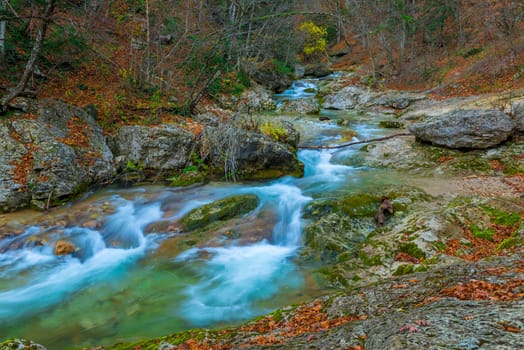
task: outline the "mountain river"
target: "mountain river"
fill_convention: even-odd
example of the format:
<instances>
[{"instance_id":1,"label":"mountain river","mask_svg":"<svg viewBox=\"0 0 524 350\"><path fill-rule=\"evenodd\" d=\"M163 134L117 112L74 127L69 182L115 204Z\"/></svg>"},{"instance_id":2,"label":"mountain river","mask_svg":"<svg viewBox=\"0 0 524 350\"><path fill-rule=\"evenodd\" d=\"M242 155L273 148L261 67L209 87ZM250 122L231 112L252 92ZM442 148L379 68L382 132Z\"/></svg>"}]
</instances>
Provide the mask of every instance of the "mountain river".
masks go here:
<instances>
[{"instance_id":1,"label":"mountain river","mask_svg":"<svg viewBox=\"0 0 524 350\"><path fill-rule=\"evenodd\" d=\"M327 291L314 276L314 267L298 265L296 257L300 252L303 230L306 224L301 215L304 206L314 198L325 198L337 192L362 190L398 180L380 170L342 165L362 146L357 146L333 151L300 150L299 159L306 165L304 178L285 177L274 181L251 183L214 183L184 188L149 186L126 188L111 187L88 194L82 199L47 213L28 211L2 215L4 239L0 239L0 339L19 337L35 340L51 349L100 345L150 338L196 327L219 327L235 324L284 306L306 301ZM149 229L159 222L174 222L192 209L233 194L256 194L260 200L258 208L232 223L229 231L235 234L216 236L206 244L180 251L174 244L176 232ZM321 112L332 119L321 123L317 117L293 117L302 134L302 143L326 144L340 141L346 127L338 126L336 120L343 117L352 120L349 112ZM356 115L349 127L362 139L381 136L388 132ZM68 239L78 248L74 255L57 257L52 250L59 239ZM284 98L307 97L303 90L312 86L309 82L286 94Z\"/></svg>"}]
</instances>

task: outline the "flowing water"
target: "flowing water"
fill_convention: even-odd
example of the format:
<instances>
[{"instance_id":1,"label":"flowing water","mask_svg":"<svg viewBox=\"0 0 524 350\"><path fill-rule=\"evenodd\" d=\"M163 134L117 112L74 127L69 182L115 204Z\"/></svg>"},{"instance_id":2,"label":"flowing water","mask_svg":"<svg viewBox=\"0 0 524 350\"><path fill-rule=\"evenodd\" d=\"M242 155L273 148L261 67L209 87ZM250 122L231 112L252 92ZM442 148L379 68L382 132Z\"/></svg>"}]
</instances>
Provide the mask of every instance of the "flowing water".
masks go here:
<instances>
[{"instance_id":1,"label":"flowing water","mask_svg":"<svg viewBox=\"0 0 524 350\"><path fill-rule=\"evenodd\" d=\"M227 325L263 314L282 306L307 300L323 292L322 287L316 283L307 267L297 265L295 258L300 248L304 223L300 212L312 198L327 196L332 192L362 189L368 186L375 186L383 179L376 170L356 168L334 163L332 159L350 157L359 148L349 148L338 152L305 150L299 151L299 158L305 165L305 176L301 178L285 177L272 182L235 184L215 183L197 187L181 188L150 186L127 189L110 188L88 195L83 200L47 214L27 212L4 216L9 223L1 230L14 232L0 241L0 339L12 337L30 338L53 349L105 344L149 338L201 326L214 327ZM151 230L152 225L161 222L175 222L191 209L227 196L248 193L256 194L260 200L259 208L230 224L237 235L232 238L219 234L211 235L208 243L181 250L176 244L176 229ZM301 122L303 129L315 131L306 133L307 143L324 144L340 140L341 129L336 123L305 119ZM56 241L65 238L74 243L78 250L73 256L57 257L53 251ZM352 127L364 138L380 135L383 131L363 123L355 123ZM309 93L302 91L312 86L296 83L294 95Z\"/></svg>"}]
</instances>

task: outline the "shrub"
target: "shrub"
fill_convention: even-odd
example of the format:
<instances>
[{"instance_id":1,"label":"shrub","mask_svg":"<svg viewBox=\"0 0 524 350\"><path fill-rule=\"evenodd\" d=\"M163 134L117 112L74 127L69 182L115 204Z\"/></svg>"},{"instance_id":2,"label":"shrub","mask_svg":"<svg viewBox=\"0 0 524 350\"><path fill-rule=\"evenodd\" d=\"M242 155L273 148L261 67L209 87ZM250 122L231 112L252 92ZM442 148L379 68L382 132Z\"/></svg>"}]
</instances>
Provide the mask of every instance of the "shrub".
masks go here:
<instances>
[{"instance_id":1,"label":"shrub","mask_svg":"<svg viewBox=\"0 0 524 350\"><path fill-rule=\"evenodd\" d=\"M317 25L311 21L307 21L299 24L299 30L305 34L305 42L302 50L305 57L307 59L313 58L325 53L327 45L327 30L325 27Z\"/></svg>"}]
</instances>

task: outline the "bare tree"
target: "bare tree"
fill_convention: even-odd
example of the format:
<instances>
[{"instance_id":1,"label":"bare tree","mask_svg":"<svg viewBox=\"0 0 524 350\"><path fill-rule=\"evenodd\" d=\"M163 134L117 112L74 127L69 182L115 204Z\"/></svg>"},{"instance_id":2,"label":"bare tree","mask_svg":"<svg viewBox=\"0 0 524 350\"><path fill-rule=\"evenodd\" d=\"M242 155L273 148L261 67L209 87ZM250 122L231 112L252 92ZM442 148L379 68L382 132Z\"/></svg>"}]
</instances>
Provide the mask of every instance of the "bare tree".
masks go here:
<instances>
[{"instance_id":1,"label":"bare tree","mask_svg":"<svg viewBox=\"0 0 524 350\"><path fill-rule=\"evenodd\" d=\"M9 93L0 100L0 113L4 112L7 108L8 103L20 94L25 88L29 79L35 68L35 64L41 49L44 39L46 31L55 7L55 0L47 0L42 21L37 33L31 53L21 78L16 87Z\"/></svg>"}]
</instances>

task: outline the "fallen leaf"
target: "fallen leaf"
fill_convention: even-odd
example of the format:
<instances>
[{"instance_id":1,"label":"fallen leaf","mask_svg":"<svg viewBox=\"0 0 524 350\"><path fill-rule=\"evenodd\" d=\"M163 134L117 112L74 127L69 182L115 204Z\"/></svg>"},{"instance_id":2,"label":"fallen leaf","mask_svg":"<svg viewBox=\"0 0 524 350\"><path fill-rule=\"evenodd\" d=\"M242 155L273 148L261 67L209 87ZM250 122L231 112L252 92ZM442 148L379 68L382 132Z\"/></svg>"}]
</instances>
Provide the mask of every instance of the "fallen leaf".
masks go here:
<instances>
[{"instance_id":1,"label":"fallen leaf","mask_svg":"<svg viewBox=\"0 0 524 350\"><path fill-rule=\"evenodd\" d=\"M513 333L521 333L522 331L521 329L508 323L509 322L501 322L499 323L503 328L504 330Z\"/></svg>"},{"instance_id":2,"label":"fallen leaf","mask_svg":"<svg viewBox=\"0 0 524 350\"><path fill-rule=\"evenodd\" d=\"M426 320L420 319L419 320L415 320L415 322L417 325L426 327L430 325L430 322Z\"/></svg>"},{"instance_id":3,"label":"fallen leaf","mask_svg":"<svg viewBox=\"0 0 524 350\"><path fill-rule=\"evenodd\" d=\"M419 331L417 327L416 326L411 324L408 324L403 326L398 330L402 333L406 333L407 332L411 333L415 333Z\"/></svg>"}]
</instances>

